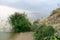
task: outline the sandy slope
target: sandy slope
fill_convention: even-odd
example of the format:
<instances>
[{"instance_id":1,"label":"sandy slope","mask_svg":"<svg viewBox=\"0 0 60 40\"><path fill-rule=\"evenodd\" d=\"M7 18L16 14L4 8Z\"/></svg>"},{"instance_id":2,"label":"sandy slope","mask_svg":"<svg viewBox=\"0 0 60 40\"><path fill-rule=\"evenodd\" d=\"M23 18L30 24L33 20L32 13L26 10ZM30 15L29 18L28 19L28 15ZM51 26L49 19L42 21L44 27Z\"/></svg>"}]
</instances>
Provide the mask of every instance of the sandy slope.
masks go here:
<instances>
[{"instance_id":1,"label":"sandy slope","mask_svg":"<svg viewBox=\"0 0 60 40\"><path fill-rule=\"evenodd\" d=\"M21 33L16 35L12 40L34 40L33 37L33 32L24 32L26 33Z\"/></svg>"}]
</instances>

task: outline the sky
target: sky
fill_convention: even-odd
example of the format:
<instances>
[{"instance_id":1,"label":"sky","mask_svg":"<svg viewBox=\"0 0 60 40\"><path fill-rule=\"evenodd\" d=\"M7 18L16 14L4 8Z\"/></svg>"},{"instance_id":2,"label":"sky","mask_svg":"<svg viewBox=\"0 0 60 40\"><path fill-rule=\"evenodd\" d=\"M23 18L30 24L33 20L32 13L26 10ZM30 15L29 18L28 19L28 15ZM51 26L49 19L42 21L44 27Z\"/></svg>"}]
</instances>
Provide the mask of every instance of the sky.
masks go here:
<instances>
[{"instance_id":1,"label":"sky","mask_svg":"<svg viewBox=\"0 0 60 40\"><path fill-rule=\"evenodd\" d=\"M32 13L35 17L35 19L42 18L46 16L49 16L52 11L53 10L59 7L58 5L60 5L60 0L0 0L0 5L3 5L8 6L14 8L27 10L32 12L31 15Z\"/></svg>"},{"instance_id":2,"label":"sky","mask_svg":"<svg viewBox=\"0 0 60 40\"><path fill-rule=\"evenodd\" d=\"M0 22L1 24L0 24L0 29L1 29L1 27L3 27L3 30L6 26L7 30L11 29L9 27L12 27L8 23L7 20L5 18L7 18L7 16L9 16L8 14L10 14L10 13L14 13L15 11L19 11L19 12L22 11L23 12L23 9L24 11L26 10L26 11L31 12L26 14L28 14L28 16L31 16L29 17L30 19L35 21L36 19L43 18L43 17L46 17L49 16L52 11L53 10L60 7L60 0L0 0L0 19L3 19L2 21L0 20ZM1 5L3 5L2 7ZM2 30L0 30L1 32ZM4 17L2 18L2 17ZM5 20L3 21L3 20ZM16 9L15 9L16 8ZM5 13L5 14L4 13ZM7 23L6 22L7 22ZM4 31L5 31L5 30Z\"/></svg>"}]
</instances>

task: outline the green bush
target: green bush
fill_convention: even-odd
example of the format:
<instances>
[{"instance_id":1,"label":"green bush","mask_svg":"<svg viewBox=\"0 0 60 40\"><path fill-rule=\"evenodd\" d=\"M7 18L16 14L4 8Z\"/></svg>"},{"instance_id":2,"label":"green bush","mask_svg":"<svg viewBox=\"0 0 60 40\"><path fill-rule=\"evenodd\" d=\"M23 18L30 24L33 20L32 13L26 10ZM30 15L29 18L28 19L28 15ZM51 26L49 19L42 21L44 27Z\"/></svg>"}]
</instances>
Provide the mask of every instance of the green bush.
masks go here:
<instances>
[{"instance_id":1,"label":"green bush","mask_svg":"<svg viewBox=\"0 0 60 40\"><path fill-rule=\"evenodd\" d=\"M36 31L36 29L38 29L40 24L33 24L32 27L32 31Z\"/></svg>"},{"instance_id":2,"label":"green bush","mask_svg":"<svg viewBox=\"0 0 60 40\"><path fill-rule=\"evenodd\" d=\"M55 31L53 27L49 25L50 26L48 26L44 24L40 24L38 29L34 32L34 36L35 40L50 40L50 37L53 36L54 36Z\"/></svg>"},{"instance_id":3,"label":"green bush","mask_svg":"<svg viewBox=\"0 0 60 40\"><path fill-rule=\"evenodd\" d=\"M18 33L23 32L31 31L31 27L30 29L31 25L31 24L28 19L27 19L25 14L17 13L16 11L16 13L12 15L9 17L9 21L12 26L12 32Z\"/></svg>"},{"instance_id":4,"label":"green bush","mask_svg":"<svg viewBox=\"0 0 60 40\"><path fill-rule=\"evenodd\" d=\"M55 36L58 40L60 40L60 33L57 32Z\"/></svg>"}]
</instances>

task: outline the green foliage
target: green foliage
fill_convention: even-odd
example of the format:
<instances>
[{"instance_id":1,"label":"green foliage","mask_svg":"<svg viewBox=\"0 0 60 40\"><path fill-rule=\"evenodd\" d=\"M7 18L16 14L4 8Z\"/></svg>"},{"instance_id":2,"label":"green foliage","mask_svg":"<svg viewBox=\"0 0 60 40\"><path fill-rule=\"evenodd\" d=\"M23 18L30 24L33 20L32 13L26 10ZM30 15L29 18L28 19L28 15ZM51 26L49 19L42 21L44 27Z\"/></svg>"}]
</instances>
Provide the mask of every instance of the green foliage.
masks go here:
<instances>
[{"instance_id":1,"label":"green foliage","mask_svg":"<svg viewBox=\"0 0 60 40\"><path fill-rule=\"evenodd\" d=\"M50 37L50 40L59 40L55 37Z\"/></svg>"},{"instance_id":2,"label":"green foliage","mask_svg":"<svg viewBox=\"0 0 60 40\"><path fill-rule=\"evenodd\" d=\"M49 25L50 26L48 26L44 24L40 24L38 29L36 30L34 34L35 40L50 40L50 37L53 36L54 36L55 31L53 27Z\"/></svg>"},{"instance_id":3,"label":"green foliage","mask_svg":"<svg viewBox=\"0 0 60 40\"><path fill-rule=\"evenodd\" d=\"M31 25L28 19L27 19L25 14L17 13L16 11L16 13L12 15L9 17L9 21L12 26L12 32L21 33L19 32L24 32L31 31L30 25L31 27Z\"/></svg>"},{"instance_id":4,"label":"green foliage","mask_svg":"<svg viewBox=\"0 0 60 40\"><path fill-rule=\"evenodd\" d=\"M44 24L46 27L45 23L34 23L32 26L32 31L36 31L40 26Z\"/></svg>"},{"instance_id":5,"label":"green foliage","mask_svg":"<svg viewBox=\"0 0 60 40\"><path fill-rule=\"evenodd\" d=\"M60 33L58 33L54 36L59 40L60 40Z\"/></svg>"},{"instance_id":6,"label":"green foliage","mask_svg":"<svg viewBox=\"0 0 60 40\"><path fill-rule=\"evenodd\" d=\"M38 29L40 24L33 24L32 29L32 31L36 31L36 29Z\"/></svg>"}]
</instances>

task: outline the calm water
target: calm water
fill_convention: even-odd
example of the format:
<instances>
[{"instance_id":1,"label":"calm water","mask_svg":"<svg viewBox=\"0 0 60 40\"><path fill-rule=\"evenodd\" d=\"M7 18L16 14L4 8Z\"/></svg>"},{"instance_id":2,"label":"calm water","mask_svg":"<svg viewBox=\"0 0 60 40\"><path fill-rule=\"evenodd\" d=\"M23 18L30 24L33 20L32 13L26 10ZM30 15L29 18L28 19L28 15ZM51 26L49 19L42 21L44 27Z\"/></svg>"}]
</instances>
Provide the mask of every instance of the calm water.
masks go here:
<instances>
[{"instance_id":1,"label":"calm water","mask_svg":"<svg viewBox=\"0 0 60 40\"><path fill-rule=\"evenodd\" d=\"M0 32L0 40L9 40L10 34L9 32Z\"/></svg>"}]
</instances>

